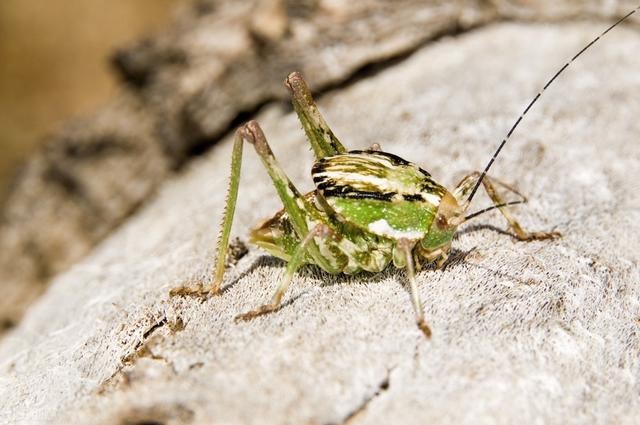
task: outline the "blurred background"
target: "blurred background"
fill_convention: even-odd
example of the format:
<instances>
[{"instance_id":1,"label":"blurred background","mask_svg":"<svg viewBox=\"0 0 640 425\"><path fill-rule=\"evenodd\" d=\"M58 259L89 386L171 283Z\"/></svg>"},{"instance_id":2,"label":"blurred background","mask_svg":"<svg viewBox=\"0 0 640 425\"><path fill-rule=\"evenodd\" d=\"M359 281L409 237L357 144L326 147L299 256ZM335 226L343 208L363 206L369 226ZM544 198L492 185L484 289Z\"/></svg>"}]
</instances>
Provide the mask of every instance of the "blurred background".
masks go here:
<instances>
[{"instance_id":1,"label":"blurred background","mask_svg":"<svg viewBox=\"0 0 640 425\"><path fill-rule=\"evenodd\" d=\"M110 69L108 58L116 48L158 30L167 24L173 10L186 0L49 0L1 0L0 5L0 129L0 199L4 198L9 180L18 166L45 136L69 118L94 109L115 95L116 79Z\"/></svg>"}]
</instances>

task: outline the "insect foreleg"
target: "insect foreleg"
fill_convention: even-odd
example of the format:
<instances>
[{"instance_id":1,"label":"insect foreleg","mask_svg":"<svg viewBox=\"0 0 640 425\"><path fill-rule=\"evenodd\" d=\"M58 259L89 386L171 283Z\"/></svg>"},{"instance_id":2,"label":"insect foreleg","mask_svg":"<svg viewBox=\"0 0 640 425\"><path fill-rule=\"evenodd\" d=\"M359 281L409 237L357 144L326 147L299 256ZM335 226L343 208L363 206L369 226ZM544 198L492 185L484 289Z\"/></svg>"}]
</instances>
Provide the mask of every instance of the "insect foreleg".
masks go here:
<instances>
[{"instance_id":1,"label":"insect foreleg","mask_svg":"<svg viewBox=\"0 0 640 425\"><path fill-rule=\"evenodd\" d=\"M414 262L412 250L414 244L406 239L400 239L397 246L404 255L405 267L410 286L410 291L411 299L416 317L416 322L418 326L427 338L431 338L431 331L424 318L424 313L422 304L420 300L419 293L415 279L415 275Z\"/></svg>"},{"instance_id":2,"label":"insect foreleg","mask_svg":"<svg viewBox=\"0 0 640 425\"><path fill-rule=\"evenodd\" d=\"M285 84L291 92L293 106L303 126L305 132L317 159L338 154L346 153L347 151L334 134L319 111L313 99L306 83L299 73L293 72L286 79Z\"/></svg>"},{"instance_id":3,"label":"insect foreleg","mask_svg":"<svg viewBox=\"0 0 640 425\"><path fill-rule=\"evenodd\" d=\"M514 217L512 216L509 208L493 186L492 179L484 177L482 183L487 193L495 205L499 206L499 210L508 222L518 239L524 241L551 239L561 236L559 232L531 232L525 231Z\"/></svg>"},{"instance_id":4,"label":"insect foreleg","mask_svg":"<svg viewBox=\"0 0 640 425\"><path fill-rule=\"evenodd\" d=\"M495 208L498 208L507 221L518 239L524 241L550 239L562 236L557 232L531 232L525 231L515 218L512 215L508 205L527 202L526 198L514 188L493 178L486 176L482 179L482 184L493 203ZM481 172L475 172L465 176L453 192L457 199L464 199L466 193L470 191L481 176ZM501 196L496 190L494 185L498 185L519 196L521 199L514 202L505 202ZM467 216L468 219L480 214L477 213ZM483 212L487 211L493 208L491 208L480 211Z\"/></svg>"},{"instance_id":5,"label":"insect foreleg","mask_svg":"<svg viewBox=\"0 0 640 425\"><path fill-rule=\"evenodd\" d=\"M249 320L255 317L277 310L281 304L282 299L285 293L288 288L295 273L304 262L304 258L308 248L314 237L328 237L330 233L330 229L325 225L321 224L315 226L303 239L296 248L285 270L285 274L272 297L269 303L261 306L259 308L237 316L235 321L242 320Z\"/></svg>"},{"instance_id":6,"label":"insect foreleg","mask_svg":"<svg viewBox=\"0 0 640 425\"><path fill-rule=\"evenodd\" d=\"M477 182L481 174L480 172L476 171L464 176L462 180L458 184L453 192L454 197L458 200L460 204L463 202L466 196L473 188ZM520 199L518 203L527 203L527 198L516 189L513 187L493 177L489 177L494 185L500 186L504 188L508 191L517 195Z\"/></svg>"}]
</instances>

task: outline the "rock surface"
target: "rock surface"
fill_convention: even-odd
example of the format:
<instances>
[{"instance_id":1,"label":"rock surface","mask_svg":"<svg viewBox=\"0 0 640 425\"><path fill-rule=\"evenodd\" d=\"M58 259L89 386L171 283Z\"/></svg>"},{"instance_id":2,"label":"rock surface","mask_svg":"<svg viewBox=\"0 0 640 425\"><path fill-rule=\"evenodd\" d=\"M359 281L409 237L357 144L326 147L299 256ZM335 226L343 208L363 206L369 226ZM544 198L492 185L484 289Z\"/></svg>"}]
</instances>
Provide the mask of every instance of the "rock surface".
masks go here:
<instances>
[{"instance_id":1,"label":"rock surface","mask_svg":"<svg viewBox=\"0 0 640 425\"><path fill-rule=\"evenodd\" d=\"M54 134L48 146L27 163L3 209L0 230L0 330L16 324L26 307L42 293L49 279L79 260L150 198L165 179L196 155L217 142L241 117L251 115L259 106L285 98L280 82L293 68L304 73L315 90L337 87L406 55L429 41L447 34L454 34L501 19L554 20L581 17L619 17L636 5L634 1L489 1L469 0L452 2L416 0L387 1L375 0L350 1L346 0L305 1L260 0L239 2L234 0L198 0L168 30L120 51L112 60L127 86L122 96L112 104Z\"/></svg>"},{"instance_id":2,"label":"rock surface","mask_svg":"<svg viewBox=\"0 0 640 425\"><path fill-rule=\"evenodd\" d=\"M377 275L329 276L310 266L297 274L280 312L236 325L232 317L266 301L283 271L283 264L253 249L226 273L224 295L207 299L168 297L171 287L209 281L217 226L223 205L231 144L229 137L162 187L157 197L88 256L59 277L0 346L0 421L4 423L315 423L535 423L634 423L637 419L640 370L639 210L640 100L640 39L637 30L627 26L611 33L562 75L525 119L491 173L516 184L532 201L516 211L521 223L532 230L558 230L565 236L557 241L521 243L503 232L503 218L492 212L464 226L454 244L454 257L445 271L425 270L418 275L419 289L435 336L427 342L415 326L403 272L393 269ZM336 134L353 150L379 142L385 150L419 163L450 188L465 171L482 168L505 131L549 76L606 25L603 21L578 24L497 24L435 43L381 72L321 97L320 106ZM301 190L311 189L309 170L313 159L294 114L273 105L258 116L278 158ZM244 237L249 227L279 208L276 196L255 154L247 148L234 233ZM488 201L478 196L476 209Z\"/></svg>"}]
</instances>

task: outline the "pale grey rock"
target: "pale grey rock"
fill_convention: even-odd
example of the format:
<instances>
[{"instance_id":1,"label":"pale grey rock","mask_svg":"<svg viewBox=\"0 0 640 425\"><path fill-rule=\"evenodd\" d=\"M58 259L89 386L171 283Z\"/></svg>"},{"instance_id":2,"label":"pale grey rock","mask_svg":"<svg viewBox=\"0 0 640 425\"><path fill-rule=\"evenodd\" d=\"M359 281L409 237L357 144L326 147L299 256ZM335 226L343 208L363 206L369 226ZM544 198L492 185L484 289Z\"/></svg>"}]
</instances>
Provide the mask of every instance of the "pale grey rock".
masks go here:
<instances>
[{"instance_id":1,"label":"pale grey rock","mask_svg":"<svg viewBox=\"0 0 640 425\"><path fill-rule=\"evenodd\" d=\"M516 211L521 223L532 230L558 230L565 236L557 241L522 243L501 232L504 219L492 213L464 226L454 245L455 257L446 271L422 271L417 278L434 337L427 342L415 326L402 271L391 269L378 275L330 276L310 267L298 273L280 311L247 323L235 324L232 317L269 299L284 266L254 248L226 273L224 295L207 300L168 297L170 288L210 280L213 250L225 193L231 145L229 137L162 187L156 198L85 258L59 277L0 346L0 422L19 423L245 423L362 423L636 423L640 372L638 233L640 229L639 175L640 93L640 38L634 28L619 28L562 75L519 128L491 173L517 185L532 201ZM434 43L384 71L321 97L320 106L337 135L350 148L364 148L376 141L385 149L420 164L450 188L467 171L482 168L518 114L552 74L606 25L602 22L548 25L499 24ZM303 190L311 189L309 170L313 159L294 115L271 106L258 116L275 152L296 184ZM234 233L245 237L249 227L279 208L276 196L255 154L247 147ZM488 201L478 196L477 209Z\"/></svg>"}]
</instances>

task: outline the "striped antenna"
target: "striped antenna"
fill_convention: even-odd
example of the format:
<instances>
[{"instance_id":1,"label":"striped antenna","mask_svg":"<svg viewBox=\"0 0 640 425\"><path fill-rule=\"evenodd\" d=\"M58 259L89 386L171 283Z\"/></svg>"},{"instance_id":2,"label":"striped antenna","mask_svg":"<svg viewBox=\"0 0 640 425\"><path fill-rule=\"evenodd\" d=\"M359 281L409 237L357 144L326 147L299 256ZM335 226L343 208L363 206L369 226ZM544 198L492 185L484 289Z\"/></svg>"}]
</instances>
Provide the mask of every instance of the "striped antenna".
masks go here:
<instances>
[{"instance_id":1,"label":"striped antenna","mask_svg":"<svg viewBox=\"0 0 640 425\"><path fill-rule=\"evenodd\" d=\"M516 121L500 144L490 160L486 166L467 199L467 203L471 201L475 195L484 178L509 138L520 123L523 118L551 84L555 81L558 76L569 67L569 65L606 34L614 28L623 22L639 10L640 10L640 5L613 24L597 37L588 44L558 70L552 78L548 81L540 92L536 95Z\"/></svg>"},{"instance_id":2,"label":"striped antenna","mask_svg":"<svg viewBox=\"0 0 640 425\"><path fill-rule=\"evenodd\" d=\"M475 217L498 208L526 203L526 200L518 200L516 201L512 201L494 205L475 212L466 216L465 217L465 222Z\"/></svg>"}]
</instances>

